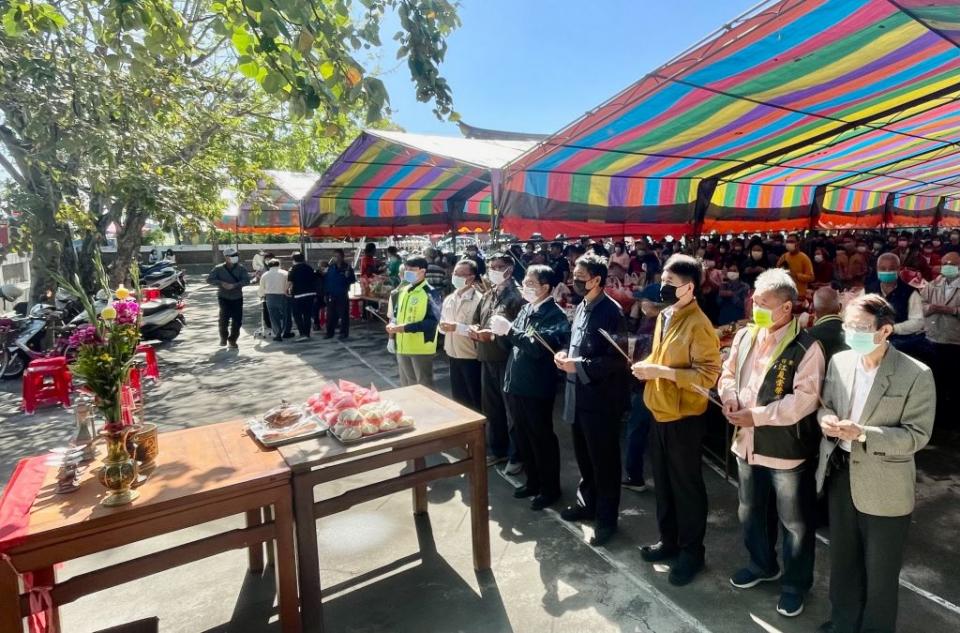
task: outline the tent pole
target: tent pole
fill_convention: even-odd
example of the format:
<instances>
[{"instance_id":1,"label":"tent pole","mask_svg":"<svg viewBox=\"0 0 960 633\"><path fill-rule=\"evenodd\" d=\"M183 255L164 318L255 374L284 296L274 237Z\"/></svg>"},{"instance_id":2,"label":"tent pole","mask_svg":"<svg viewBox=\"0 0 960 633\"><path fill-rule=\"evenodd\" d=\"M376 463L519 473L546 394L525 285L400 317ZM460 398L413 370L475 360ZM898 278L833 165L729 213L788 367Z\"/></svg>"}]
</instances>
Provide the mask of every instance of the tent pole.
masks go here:
<instances>
[{"instance_id":1,"label":"tent pole","mask_svg":"<svg viewBox=\"0 0 960 633\"><path fill-rule=\"evenodd\" d=\"M826 185L820 185L815 188L813 199L811 203L808 231L812 232L815 231L819 226L819 221L822 210L822 202L824 198L826 189Z\"/></svg>"},{"instance_id":2,"label":"tent pole","mask_svg":"<svg viewBox=\"0 0 960 633\"><path fill-rule=\"evenodd\" d=\"M891 192L887 195L884 206L882 224L885 237L892 223L893 199L895 194Z\"/></svg>"},{"instance_id":3,"label":"tent pole","mask_svg":"<svg viewBox=\"0 0 960 633\"><path fill-rule=\"evenodd\" d=\"M304 233L303 228L303 203L302 198L298 204L298 214L299 236L300 250L306 259L306 249Z\"/></svg>"},{"instance_id":4,"label":"tent pole","mask_svg":"<svg viewBox=\"0 0 960 633\"><path fill-rule=\"evenodd\" d=\"M692 244L699 243L705 216L714 192L718 183L718 179L714 178L702 179L698 186L697 195L694 206L694 217L692 231Z\"/></svg>"},{"instance_id":5,"label":"tent pole","mask_svg":"<svg viewBox=\"0 0 960 633\"><path fill-rule=\"evenodd\" d=\"M941 198L936 208L931 227L932 232L936 234L939 228L946 202L946 197L941 197Z\"/></svg>"}]
</instances>

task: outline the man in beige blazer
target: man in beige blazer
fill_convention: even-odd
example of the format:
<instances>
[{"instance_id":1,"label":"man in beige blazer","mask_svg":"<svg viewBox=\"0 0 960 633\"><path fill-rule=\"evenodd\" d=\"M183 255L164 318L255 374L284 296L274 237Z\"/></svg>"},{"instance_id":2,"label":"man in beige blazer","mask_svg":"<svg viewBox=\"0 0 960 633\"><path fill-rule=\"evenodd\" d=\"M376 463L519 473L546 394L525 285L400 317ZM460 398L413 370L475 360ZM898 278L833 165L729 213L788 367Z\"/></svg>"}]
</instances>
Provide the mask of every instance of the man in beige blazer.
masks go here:
<instances>
[{"instance_id":1,"label":"man in beige blazer","mask_svg":"<svg viewBox=\"0 0 960 633\"><path fill-rule=\"evenodd\" d=\"M818 417L823 432L817 476L818 491L827 490L830 517L831 559L830 595L833 619L819 628L818 633L894 633L896 628L898 581L905 542L915 499L916 470L913 455L927 444L934 424L936 397L933 375L928 367L893 348L888 342L896 317L894 309L879 295L863 295L850 303L844 313L844 336L850 350L835 354L827 370Z\"/></svg>"}]
</instances>

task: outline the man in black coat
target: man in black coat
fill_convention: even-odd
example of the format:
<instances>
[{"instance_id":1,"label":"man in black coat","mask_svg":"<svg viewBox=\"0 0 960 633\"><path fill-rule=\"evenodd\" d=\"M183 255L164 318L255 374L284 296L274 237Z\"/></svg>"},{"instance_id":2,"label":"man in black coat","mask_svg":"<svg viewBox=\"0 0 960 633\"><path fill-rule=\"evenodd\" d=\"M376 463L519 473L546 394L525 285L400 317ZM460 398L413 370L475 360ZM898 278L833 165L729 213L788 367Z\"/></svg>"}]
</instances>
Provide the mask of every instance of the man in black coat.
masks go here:
<instances>
[{"instance_id":1,"label":"man in black coat","mask_svg":"<svg viewBox=\"0 0 960 633\"><path fill-rule=\"evenodd\" d=\"M564 420L572 425L574 448L581 475L577 503L561 512L562 519L573 521L595 521L595 532L590 544L603 545L616 533L619 509L621 462L619 443L621 418L628 399L629 362L598 330L604 330L619 341L625 341L626 323L620 306L603 292L608 271L606 259L591 253L578 258L573 273L574 291L584 299L577 307L572 327L569 351L559 351L555 357L556 366L566 374Z\"/></svg>"},{"instance_id":2,"label":"man in black coat","mask_svg":"<svg viewBox=\"0 0 960 633\"><path fill-rule=\"evenodd\" d=\"M845 342L844 334L842 329L841 306L839 294L835 289L829 286L825 286L818 289L814 294L813 302L816 319L814 324L808 331L810 335L820 342L823 348L826 364L828 365L833 354L848 349Z\"/></svg>"}]
</instances>

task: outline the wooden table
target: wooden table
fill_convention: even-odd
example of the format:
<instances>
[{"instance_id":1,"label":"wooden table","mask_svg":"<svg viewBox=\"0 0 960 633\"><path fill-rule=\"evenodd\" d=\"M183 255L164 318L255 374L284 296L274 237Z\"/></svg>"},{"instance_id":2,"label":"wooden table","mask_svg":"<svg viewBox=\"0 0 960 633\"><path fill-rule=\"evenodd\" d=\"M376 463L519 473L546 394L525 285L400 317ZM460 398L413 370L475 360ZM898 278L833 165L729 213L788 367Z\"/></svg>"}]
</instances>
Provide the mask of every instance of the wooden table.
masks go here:
<instances>
[{"instance_id":1,"label":"wooden table","mask_svg":"<svg viewBox=\"0 0 960 633\"><path fill-rule=\"evenodd\" d=\"M49 585L54 611L51 632L60 630L57 607L92 593L229 550L248 548L251 572L264 570L263 544L275 541L279 613L284 633L298 633L301 629L297 600L292 503L290 493L290 470L276 451L262 449L246 433L242 422L231 422L160 434L160 453L157 468L140 490L140 497L127 507L107 508L98 505L105 491L87 472L79 490L68 495L54 495L56 468L50 468L30 512L29 530L26 539L8 552L14 568L0 562L0 632L22 632L22 618L31 613L30 594L21 594L19 573L33 572L40 585ZM56 582L53 570L55 564L238 514L245 514L247 527L220 533ZM264 522L261 511L272 506L274 519Z\"/></svg>"},{"instance_id":2,"label":"wooden table","mask_svg":"<svg viewBox=\"0 0 960 633\"><path fill-rule=\"evenodd\" d=\"M407 489L413 488L413 511L419 515L427 511L426 485L429 481L466 474L470 480L473 552L475 569L482 570L490 569L487 475L485 440L485 419L481 414L460 405L422 386L418 385L381 392L381 399L393 401L415 420L415 429L402 434L345 446L332 437L323 437L283 446L278 449L293 473L294 507L297 526L297 542L301 608L305 628L310 631L323 631L323 622L316 519L346 510L357 504ZM314 503L315 486L386 466L409 461L413 470L396 477L350 490L334 497ZM426 456L455 448L467 450L466 458L453 462L426 467Z\"/></svg>"}]
</instances>

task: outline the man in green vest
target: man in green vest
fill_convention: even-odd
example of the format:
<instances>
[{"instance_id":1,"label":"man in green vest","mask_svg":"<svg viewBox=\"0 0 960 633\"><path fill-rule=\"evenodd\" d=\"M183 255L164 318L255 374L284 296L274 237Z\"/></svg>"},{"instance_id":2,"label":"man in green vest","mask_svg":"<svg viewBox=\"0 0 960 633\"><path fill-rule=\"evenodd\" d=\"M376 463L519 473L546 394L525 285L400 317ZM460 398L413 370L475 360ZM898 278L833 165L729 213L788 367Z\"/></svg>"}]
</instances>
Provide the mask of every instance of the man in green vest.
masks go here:
<instances>
[{"instance_id":1,"label":"man in green vest","mask_svg":"<svg viewBox=\"0 0 960 633\"><path fill-rule=\"evenodd\" d=\"M816 416L826 360L820 343L802 328L792 311L799 298L796 283L784 269L770 269L757 276L753 301L753 323L737 333L721 372L718 388L727 420L736 427L732 449L737 458L740 484L738 514L743 527L749 563L730 577L731 586L744 590L765 582L780 580L781 595L776 609L783 617L796 617L803 611L804 599L813 582L815 531L815 478L816 458L821 435ZM782 534L782 569L778 561L768 522L770 497L774 498Z\"/></svg>"},{"instance_id":2,"label":"man in green vest","mask_svg":"<svg viewBox=\"0 0 960 633\"><path fill-rule=\"evenodd\" d=\"M392 344L397 356L401 386L420 384L433 389L433 359L436 353L438 329L441 314L442 300L439 292L426 283L425 278L429 264L425 257L415 256L406 260L402 277L403 284L391 296L391 319L385 330L393 339Z\"/></svg>"}]
</instances>

